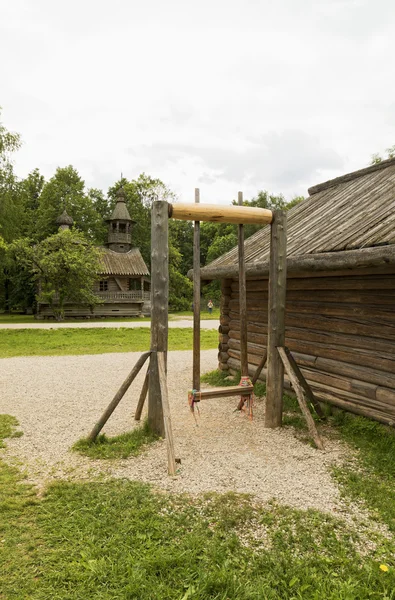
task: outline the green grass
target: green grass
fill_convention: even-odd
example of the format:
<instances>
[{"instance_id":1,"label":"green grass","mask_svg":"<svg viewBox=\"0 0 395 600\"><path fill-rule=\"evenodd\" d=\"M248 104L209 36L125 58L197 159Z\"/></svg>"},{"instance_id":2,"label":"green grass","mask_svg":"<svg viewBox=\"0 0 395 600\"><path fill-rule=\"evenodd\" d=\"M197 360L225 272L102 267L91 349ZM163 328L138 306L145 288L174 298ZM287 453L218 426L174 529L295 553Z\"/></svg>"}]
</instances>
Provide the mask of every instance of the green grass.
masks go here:
<instances>
[{"instance_id":1,"label":"green grass","mask_svg":"<svg viewBox=\"0 0 395 600\"><path fill-rule=\"evenodd\" d=\"M4 414L0 414L0 448L5 447L4 440L6 438L17 437L21 437L23 434L23 432L15 429L18 425L18 422L16 418L12 416Z\"/></svg>"},{"instance_id":2,"label":"green grass","mask_svg":"<svg viewBox=\"0 0 395 600\"><path fill-rule=\"evenodd\" d=\"M81 329L65 328L48 330L34 329L25 329L11 330L7 329L0 331L0 358L20 356L73 355L111 353L116 352L147 351L150 346L150 328L95 328ZM169 329L169 350L192 350L192 328ZM201 350L217 348L218 343L218 333L214 330L201 330Z\"/></svg>"},{"instance_id":3,"label":"green grass","mask_svg":"<svg viewBox=\"0 0 395 600\"><path fill-rule=\"evenodd\" d=\"M390 530L395 534L395 429L359 416L354 416L340 411L333 419L341 438L348 443L357 451L358 463L357 469L353 463L347 467L334 469L335 476L346 494L355 500L364 502L380 520L386 523Z\"/></svg>"},{"instance_id":4,"label":"green grass","mask_svg":"<svg viewBox=\"0 0 395 600\"><path fill-rule=\"evenodd\" d=\"M395 596L395 544L377 535L375 539L368 530L362 535L341 520L312 510L302 511L272 504L260 506L249 496L230 493L223 495L212 494L198 497L156 493L147 485L125 480L95 481L80 483L61 482L50 486L42 499L38 499L16 470L0 461L0 599L7 600L156 600L393 600ZM0 436L12 435L16 420L0 415ZM372 468L380 462L370 447L368 452ZM390 569L384 573L379 567L383 563ZM376 543L366 548L366 540Z\"/></svg>"},{"instance_id":5,"label":"green grass","mask_svg":"<svg viewBox=\"0 0 395 600\"><path fill-rule=\"evenodd\" d=\"M10 314L2 313L0 316L0 324L21 324L25 323L48 324L57 324L57 321L53 319L45 320L36 320L33 315ZM125 322L150 321L150 317L107 317L103 318L92 318L88 319L80 318L68 318L63 322L68 323L90 323L117 322Z\"/></svg>"},{"instance_id":6,"label":"green grass","mask_svg":"<svg viewBox=\"0 0 395 600\"><path fill-rule=\"evenodd\" d=\"M148 421L144 421L143 425L129 432L116 436L108 437L104 434L98 436L96 440L93 442L84 438L75 443L72 449L79 453L95 459L125 459L132 455L137 456L149 444L157 440L158 436L149 429Z\"/></svg>"},{"instance_id":7,"label":"green grass","mask_svg":"<svg viewBox=\"0 0 395 600\"><path fill-rule=\"evenodd\" d=\"M211 314L205 309L201 310L200 315L201 319L208 320L218 320L220 317L220 308L214 308ZM178 318L183 317L188 317L193 318L193 311L176 311L178 312L173 312L169 314L170 319Z\"/></svg>"},{"instance_id":8,"label":"green grass","mask_svg":"<svg viewBox=\"0 0 395 600\"><path fill-rule=\"evenodd\" d=\"M0 313L0 324L8 324L39 323L46 324L51 323L56 324L55 320L36 320L33 315L13 314ZM72 318L68 317L65 322L68 323L80 323L87 322L92 323L115 322L127 322L150 321L150 317L116 317L94 318L87 319L81 318ZM201 310L201 318L206 320L219 319L220 315L219 308L215 308L211 314L206 310ZM193 317L192 311L169 312L169 319L172 320L182 317Z\"/></svg>"}]
</instances>

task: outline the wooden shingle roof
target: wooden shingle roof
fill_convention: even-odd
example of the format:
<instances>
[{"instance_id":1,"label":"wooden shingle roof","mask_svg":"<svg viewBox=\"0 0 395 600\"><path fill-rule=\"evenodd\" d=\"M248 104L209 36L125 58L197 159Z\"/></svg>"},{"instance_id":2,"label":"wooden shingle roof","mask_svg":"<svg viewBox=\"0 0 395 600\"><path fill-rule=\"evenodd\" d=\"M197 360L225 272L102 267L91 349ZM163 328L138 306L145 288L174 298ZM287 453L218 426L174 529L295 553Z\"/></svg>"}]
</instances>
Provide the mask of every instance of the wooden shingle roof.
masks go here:
<instances>
[{"instance_id":1,"label":"wooden shingle roof","mask_svg":"<svg viewBox=\"0 0 395 600\"><path fill-rule=\"evenodd\" d=\"M326 253L335 253L395 244L395 159L390 159L362 170L342 176L309 189L310 197L294 207L287 213L287 256L293 259ZM266 226L245 241L245 256L247 265L267 264L269 255L270 235L270 228ZM202 277L209 280L209 274L237 266L238 255L237 247L215 260L202 270Z\"/></svg>"},{"instance_id":2,"label":"wooden shingle roof","mask_svg":"<svg viewBox=\"0 0 395 600\"><path fill-rule=\"evenodd\" d=\"M103 247L102 252L101 260L103 268L100 274L107 275L119 275L142 276L149 276L149 271L141 254L138 248L133 248L129 251L125 253L116 252Z\"/></svg>"}]
</instances>

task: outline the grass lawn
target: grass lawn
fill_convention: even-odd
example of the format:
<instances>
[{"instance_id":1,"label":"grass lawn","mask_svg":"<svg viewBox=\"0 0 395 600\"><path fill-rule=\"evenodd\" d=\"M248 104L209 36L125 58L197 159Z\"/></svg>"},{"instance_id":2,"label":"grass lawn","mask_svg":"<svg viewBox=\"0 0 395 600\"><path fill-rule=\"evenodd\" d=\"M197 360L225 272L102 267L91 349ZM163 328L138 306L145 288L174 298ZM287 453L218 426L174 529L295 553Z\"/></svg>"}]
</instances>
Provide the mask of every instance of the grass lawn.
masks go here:
<instances>
[{"instance_id":1,"label":"grass lawn","mask_svg":"<svg viewBox=\"0 0 395 600\"><path fill-rule=\"evenodd\" d=\"M101 328L91 329L65 328L48 330L38 329L17 329L13 330L7 329L0 331L0 358L22 356L69 355L96 354L117 352L146 351L150 346L150 330L146 328ZM169 329L169 350L192 350L192 328ZM214 330L201 330L201 350L217 348L218 343L218 333Z\"/></svg>"},{"instance_id":2,"label":"grass lawn","mask_svg":"<svg viewBox=\"0 0 395 600\"><path fill-rule=\"evenodd\" d=\"M116 436L108 437L104 434L99 435L94 442L83 437L73 445L72 450L91 458L102 459L108 459L127 458L130 456L136 456L141 453L148 444L158 440L158 436L153 433L149 427L147 420L140 426L130 432L124 433Z\"/></svg>"},{"instance_id":3,"label":"grass lawn","mask_svg":"<svg viewBox=\"0 0 395 600\"><path fill-rule=\"evenodd\" d=\"M0 598L7 600L228 600L389 600L395 598L395 581L394 542L378 535L374 538L369 531L359 533L343 521L313 510L301 511L273 504L264 506L256 505L250 497L233 494L194 497L155 493L149 486L124 480L98 481L79 483L60 482L50 486L43 498L38 499L31 487L24 482L17 470L0 461ZM376 446L367 441L361 427L347 423L339 424L339 435L352 439L353 445L361 451L360 469L369 468L378 481L395 484L393 469L387 474L379 465L388 460L382 453L388 442ZM2 436L12 435L12 428L16 423L8 417L0 415L0 432ZM377 510L377 520L387 524L387 511ZM394 503L393 495L387 500L377 498L376 503ZM388 428L382 428L381 437L387 440ZM365 488L369 489L371 477L366 477ZM378 509L371 495L372 509Z\"/></svg>"},{"instance_id":4,"label":"grass lawn","mask_svg":"<svg viewBox=\"0 0 395 600\"><path fill-rule=\"evenodd\" d=\"M0 313L0 326L1 324L46 323L44 324L51 323L57 324L55 320L36 320L33 315L11 314ZM87 322L92 323L101 322L125 322L150 321L150 317L133 317L115 318L107 317L105 318L92 318L88 320L75 318L69 318L64 322L76 323ZM211 315L207 310L201 310L201 319L210 320L219 319L220 315L219 308L214 308ZM172 320L178 319L184 317L193 317L192 311L169 312L169 319Z\"/></svg>"},{"instance_id":5,"label":"grass lawn","mask_svg":"<svg viewBox=\"0 0 395 600\"><path fill-rule=\"evenodd\" d=\"M200 315L202 320L218 320L220 317L220 308L213 308L211 315L208 310L202 308ZM180 311L178 312L170 313L169 318L173 320L176 318L187 317L193 318L193 311Z\"/></svg>"}]
</instances>

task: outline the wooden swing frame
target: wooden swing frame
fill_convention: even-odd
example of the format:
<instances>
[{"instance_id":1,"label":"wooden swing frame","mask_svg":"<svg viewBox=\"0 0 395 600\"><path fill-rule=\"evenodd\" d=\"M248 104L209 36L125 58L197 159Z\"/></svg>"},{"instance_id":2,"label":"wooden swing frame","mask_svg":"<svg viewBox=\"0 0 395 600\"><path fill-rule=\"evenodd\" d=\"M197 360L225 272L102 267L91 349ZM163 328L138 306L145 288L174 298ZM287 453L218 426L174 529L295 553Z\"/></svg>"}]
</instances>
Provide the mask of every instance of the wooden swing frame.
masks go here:
<instances>
[{"instance_id":1,"label":"wooden swing frame","mask_svg":"<svg viewBox=\"0 0 395 600\"><path fill-rule=\"evenodd\" d=\"M148 392L148 420L151 430L167 439L168 474L176 475L176 463L167 388L168 314L169 281L168 268L168 218L194 221L193 264L193 349L192 390L195 402L205 399L240 395L239 410L243 406L245 398L252 394L255 385L267 361L265 428L282 427L284 367L290 379L312 436L318 448L322 449L323 445L308 407L307 401L313 406L319 416L323 416L320 406L285 344L286 256L286 212L279 210L274 211L243 206L243 193L238 192L238 206L228 206L200 204L200 190L195 188L195 204L170 204L165 201L153 201L151 216L151 350L142 355L87 438L94 441L148 358L149 363L135 414L135 420L140 420L144 403ZM240 310L240 355L241 377L249 378L248 357L246 286L246 274L244 244L244 224L270 224L270 248L268 314L268 336L267 349L251 379L252 385L200 390L200 318L201 296L200 257L200 221L238 223L239 306Z\"/></svg>"}]
</instances>

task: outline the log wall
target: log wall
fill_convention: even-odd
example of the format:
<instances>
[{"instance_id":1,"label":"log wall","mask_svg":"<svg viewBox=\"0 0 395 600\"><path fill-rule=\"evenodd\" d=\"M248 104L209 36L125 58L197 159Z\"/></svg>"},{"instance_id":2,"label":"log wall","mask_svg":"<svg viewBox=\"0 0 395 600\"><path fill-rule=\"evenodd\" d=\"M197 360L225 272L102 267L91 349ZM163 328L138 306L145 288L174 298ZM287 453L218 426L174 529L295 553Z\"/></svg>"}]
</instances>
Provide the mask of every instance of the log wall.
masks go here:
<instances>
[{"instance_id":1,"label":"log wall","mask_svg":"<svg viewBox=\"0 0 395 600\"><path fill-rule=\"evenodd\" d=\"M346 276L296 278L287 280L286 329L286 343L318 399L356 413L362 414L386 423L395 423L395 272L368 276L356 271ZM240 332L238 290L238 281L223 280L220 325L219 368L232 373L240 368ZM249 371L251 376L260 360L267 343L267 279L247 280L248 350ZM263 370L261 377L266 378Z\"/></svg>"}]
</instances>

